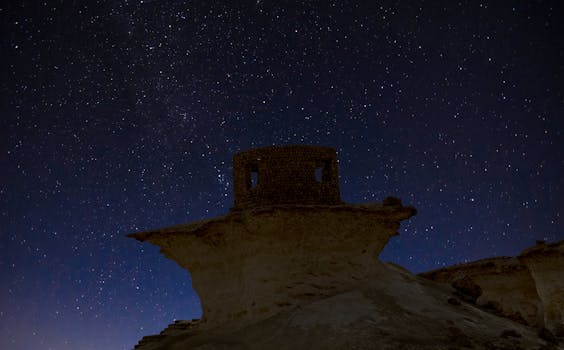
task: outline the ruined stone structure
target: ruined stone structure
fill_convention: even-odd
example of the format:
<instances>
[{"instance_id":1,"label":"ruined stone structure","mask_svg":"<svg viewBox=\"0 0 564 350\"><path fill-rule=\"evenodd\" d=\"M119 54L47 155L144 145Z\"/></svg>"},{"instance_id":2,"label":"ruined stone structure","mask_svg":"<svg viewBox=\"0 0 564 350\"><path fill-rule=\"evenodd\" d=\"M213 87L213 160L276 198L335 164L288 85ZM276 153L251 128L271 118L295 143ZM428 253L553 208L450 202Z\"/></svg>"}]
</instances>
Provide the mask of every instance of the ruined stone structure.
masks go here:
<instances>
[{"instance_id":1,"label":"ruined stone structure","mask_svg":"<svg viewBox=\"0 0 564 350\"><path fill-rule=\"evenodd\" d=\"M328 147L296 145L294 146L274 146L250 150L236 154L233 160L233 166L235 209L272 205L289 204L316 205L332 205L341 204L339 188L336 151Z\"/></svg>"}]
</instances>

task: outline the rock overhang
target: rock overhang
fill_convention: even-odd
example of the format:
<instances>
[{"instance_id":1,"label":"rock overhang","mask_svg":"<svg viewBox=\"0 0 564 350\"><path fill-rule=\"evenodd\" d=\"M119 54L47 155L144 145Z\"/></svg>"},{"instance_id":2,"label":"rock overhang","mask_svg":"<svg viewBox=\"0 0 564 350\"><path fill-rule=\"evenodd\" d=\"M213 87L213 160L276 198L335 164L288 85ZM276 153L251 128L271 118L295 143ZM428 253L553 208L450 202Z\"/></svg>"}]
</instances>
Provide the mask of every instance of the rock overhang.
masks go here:
<instances>
[{"instance_id":1,"label":"rock overhang","mask_svg":"<svg viewBox=\"0 0 564 350\"><path fill-rule=\"evenodd\" d=\"M333 212L334 213L340 212L361 213L380 218L384 222L398 222L409 218L417 214L417 210L412 206L403 206L399 199L393 197L389 197L384 200L383 204L379 203L350 204L328 205L271 205L247 208L242 209L236 208L232 208L228 214L213 218L182 224L156 229L149 230L128 234L127 236L142 242L166 235L186 234L197 236L202 236L212 226L216 224L239 220L243 217L251 215L259 215L270 212L298 212L305 213L319 211Z\"/></svg>"},{"instance_id":2,"label":"rock overhang","mask_svg":"<svg viewBox=\"0 0 564 350\"><path fill-rule=\"evenodd\" d=\"M367 279L375 270L378 255L392 236L396 235L401 221L416 214L414 207L404 206L397 200L386 200L387 204L339 205L277 205L235 210L224 216L207 220L128 235L140 241L147 241L160 247L162 253L190 272L194 289L201 297L204 319L202 327L213 327L235 320L241 324L272 316L284 309L318 298L333 295L347 288L350 284Z\"/></svg>"}]
</instances>

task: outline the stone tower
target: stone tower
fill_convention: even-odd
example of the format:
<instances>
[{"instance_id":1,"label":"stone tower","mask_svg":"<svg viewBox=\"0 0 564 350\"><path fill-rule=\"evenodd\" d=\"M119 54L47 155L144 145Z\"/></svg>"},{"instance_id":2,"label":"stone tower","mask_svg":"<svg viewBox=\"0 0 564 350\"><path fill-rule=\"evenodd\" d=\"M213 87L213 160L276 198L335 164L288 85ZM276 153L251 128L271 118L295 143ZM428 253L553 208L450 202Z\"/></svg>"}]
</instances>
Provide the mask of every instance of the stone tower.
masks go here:
<instances>
[{"instance_id":1,"label":"stone tower","mask_svg":"<svg viewBox=\"0 0 564 350\"><path fill-rule=\"evenodd\" d=\"M334 205L341 204L339 189L337 159L335 149L328 147L295 145L293 146L274 146L254 149L236 154L233 159L234 197L234 209L239 209L272 205L296 204L309 205Z\"/></svg>"}]
</instances>

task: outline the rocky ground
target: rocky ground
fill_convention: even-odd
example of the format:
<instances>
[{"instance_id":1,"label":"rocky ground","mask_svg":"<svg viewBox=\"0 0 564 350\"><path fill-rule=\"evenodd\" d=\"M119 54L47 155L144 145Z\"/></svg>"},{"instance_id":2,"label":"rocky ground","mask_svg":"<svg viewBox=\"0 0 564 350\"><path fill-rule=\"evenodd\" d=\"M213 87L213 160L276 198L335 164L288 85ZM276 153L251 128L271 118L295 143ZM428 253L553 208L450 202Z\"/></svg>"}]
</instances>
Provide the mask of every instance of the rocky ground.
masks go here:
<instances>
[{"instance_id":1,"label":"rocky ground","mask_svg":"<svg viewBox=\"0 0 564 350\"><path fill-rule=\"evenodd\" d=\"M420 276L439 282L448 284L453 287L458 295L467 301L495 314L511 319L557 337L564 337L564 241L548 244L539 241L536 246L526 250L516 257L502 257L482 260L425 273Z\"/></svg>"},{"instance_id":2,"label":"rocky ground","mask_svg":"<svg viewBox=\"0 0 564 350\"><path fill-rule=\"evenodd\" d=\"M550 333L543 334L534 328L488 311L468 301L450 286L433 282L388 264L378 264L378 273L369 280L359 281L356 285L351 284L349 290L287 310L269 318L241 327L237 323L226 324L212 330L200 330L198 322L180 322L170 327L159 336L143 339L137 349L146 350L169 349L379 349L504 349L508 350L529 349L564 349Z\"/></svg>"}]
</instances>

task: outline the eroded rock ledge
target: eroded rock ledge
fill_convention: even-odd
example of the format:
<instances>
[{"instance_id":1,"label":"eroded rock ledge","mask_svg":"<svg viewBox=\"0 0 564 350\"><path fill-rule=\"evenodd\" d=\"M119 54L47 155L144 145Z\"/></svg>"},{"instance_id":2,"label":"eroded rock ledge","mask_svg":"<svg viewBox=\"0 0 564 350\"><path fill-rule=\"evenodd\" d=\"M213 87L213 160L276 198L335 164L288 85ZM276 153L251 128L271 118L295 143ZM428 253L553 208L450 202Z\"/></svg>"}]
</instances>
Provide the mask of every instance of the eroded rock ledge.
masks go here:
<instances>
[{"instance_id":1,"label":"eroded rock ledge","mask_svg":"<svg viewBox=\"0 0 564 350\"><path fill-rule=\"evenodd\" d=\"M284 310L309 301L332 296L347 289L349 284L364 279L373 272L379 254L390 238L396 234L401 221L417 213L413 207L404 207L398 199L388 198L381 204L349 205L281 205L233 211L224 217L151 231L136 233L129 236L142 241L147 241L159 246L163 254L190 272L194 289L200 295L203 313L200 329L210 329L235 320L240 326L270 317Z\"/></svg>"},{"instance_id":2,"label":"eroded rock ledge","mask_svg":"<svg viewBox=\"0 0 564 350\"><path fill-rule=\"evenodd\" d=\"M518 257L503 257L481 260L465 264L458 265L421 274L421 276L438 282L450 284L465 299L476 304L513 320L540 329L546 329L556 336L564 338L564 241L551 244L540 242L535 246L524 251Z\"/></svg>"},{"instance_id":3,"label":"eroded rock ledge","mask_svg":"<svg viewBox=\"0 0 564 350\"><path fill-rule=\"evenodd\" d=\"M495 258L435 271L418 277L396 265L383 263L376 258L388 240L395 235L401 220L416 213L396 200L386 200L385 204L325 206L277 206L235 211L221 218L130 235L137 239L159 245L164 253L191 272L195 290L202 296L203 320L177 321L157 335L144 337L135 348L141 350L228 349L406 349L519 349L552 350L563 349L558 337L558 319L561 315L559 277L562 243L538 246L516 257ZM547 298L536 290L544 282ZM450 283L452 287L434 281ZM547 307L552 310L547 319Z\"/></svg>"}]
</instances>

